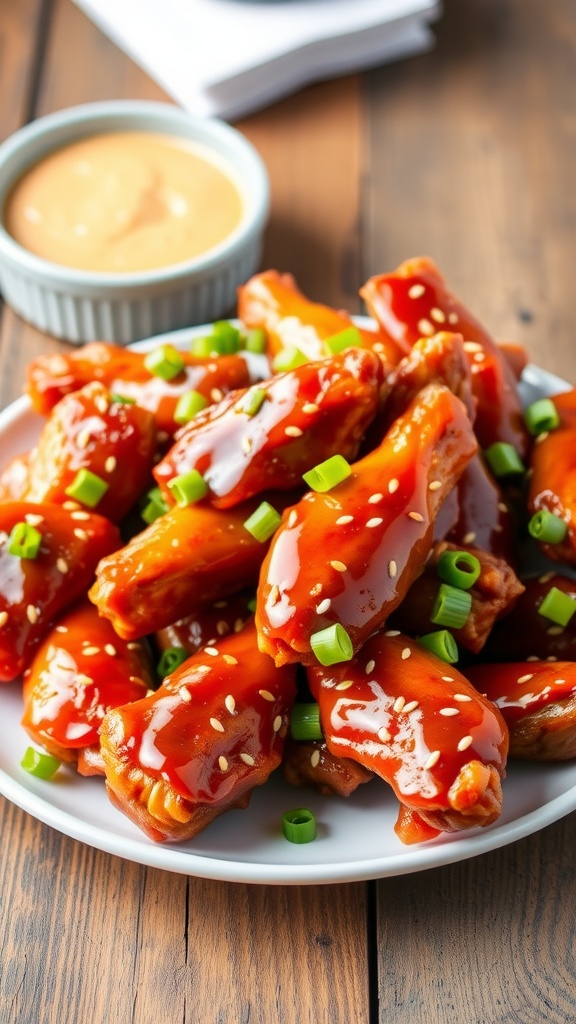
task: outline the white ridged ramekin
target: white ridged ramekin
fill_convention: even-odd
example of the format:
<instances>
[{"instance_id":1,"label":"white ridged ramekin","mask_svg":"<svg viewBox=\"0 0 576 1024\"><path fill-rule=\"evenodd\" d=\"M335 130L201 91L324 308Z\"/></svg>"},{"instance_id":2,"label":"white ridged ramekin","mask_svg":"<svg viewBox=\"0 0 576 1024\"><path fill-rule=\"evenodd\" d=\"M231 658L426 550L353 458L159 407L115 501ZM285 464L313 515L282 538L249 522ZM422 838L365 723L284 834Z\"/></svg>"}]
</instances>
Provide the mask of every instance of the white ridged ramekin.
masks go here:
<instances>
[{"instance_id":1,"label":"white ridged ramekin","mask_svg":"<svg viewBox=\"0 0 576 1024\"><path fill-rule=\"evenodd\" d=\"M77 344L99 339L123 344L182 327L209 322L234 313L237 288L259 268L263 233L269 210L269 184L266 168L253 146L235 129L215 119L197 118L170 104L135 101L112 101L75 107L41 118L15 133L0 146L0 288L6 301L19 315L43 331ZM5 230L1 216L8 192L25 170L51 151L88 135L118 130L149 131L189 138L213 150L228 166L242 197L244 210L239 226L221 243L204 255L169 267L134 273L104 273L76 270L40 258L19 245Z\"/></svg>"}]
</instances>

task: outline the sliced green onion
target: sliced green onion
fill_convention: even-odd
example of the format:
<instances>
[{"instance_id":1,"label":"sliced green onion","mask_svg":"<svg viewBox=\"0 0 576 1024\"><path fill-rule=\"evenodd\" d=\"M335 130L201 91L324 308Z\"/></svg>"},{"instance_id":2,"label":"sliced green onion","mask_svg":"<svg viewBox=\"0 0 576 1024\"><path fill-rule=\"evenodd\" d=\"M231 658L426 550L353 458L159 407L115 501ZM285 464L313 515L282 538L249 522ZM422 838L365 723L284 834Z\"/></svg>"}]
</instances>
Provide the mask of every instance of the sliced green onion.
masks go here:
<instances>
[{"instance_id":1,"label":"sliced green onion","mask_svg":"<svg viewBox=\"0 0 576 1024\"><path fill-rule=\"evenodd\" d=\"M511 444L504 442L495 442L484 453L490 468L495 477L500 478L525 474L525 468L516 449Z\"/></svg>"},{"instance_id":2,"label":"sliced green onion","mask_svg":"<svg viewBox=\"0 0 576 1024\"><path fill-rule=\"evenodd\" d=\"M22 768L30 774L38 778L46 780L51 779L61 764L60 760L49 754L41 752L32 747L28 747L26 750L20 763Z\"/></svg>"},{"instance_id":3,"label":"sliced green onion","mask_svg":"<svg viewBox=\"0 0 576 1024\"><path fill-rule=\"evenodd\" d=\"M253 614L256 610L257 603L257 599L258 598L254 597L248 601L247 604L247 610Z\"/></svg>"},{"instance_id":4,"label":"sliced green onion","mask_svg":"<svg viewBox=\"0 0 576 1024\"><path fill-rule=\"evenodd\" d=\"M274 534L281 522L281 515L268 502L264 501L257 508L248 518L243 524L246 530L257 540L263 543L267 540Z\"/></svg>"},{"instance_id":5,"label":"sliced green onion","mask_svg":"<svg viewBox=\"0 0 576 1024\"><path fill-rule=\"evenodd\" d=\"M526 425L530 433L534 436L557 428L560 424L560 418L556 407L550 398L541 398L530 405L525 411L525 419Z\"/></svg>"},{"instance_id":6,"label":"sliced green onion","mask_svg":"<svg viewBox=\"0 0 576 1024\"><path fill-rule=\"evenodd\" d=\"M136 404L136 400L134 398L116 393L111 393L110 396L111 401L118 404L130 404L128 405Z\"/></svg>"},{"instance_id":7,"label":"sliced green onion","mask_svg":"<svg viewBox=\"0 0 576 1024\"><path fill-rule=\"evenodd\" d=\"M545 596L538 609L539 614L553 622L563 627L567 625L576 611L576 600L556 587L552 587Z\"/></svg>"},{"instance_id":8,"label":"sliced green onion","mask_svg":"<svg viewBox=\"0 0 576 1024\"><path fill-rule=\"evenodd\" d=\"M568 529L567 523L559 517L552 513L546 509L541 509L533 515L528 524L528 530L531 536L539 542L551 544L560 544L564 539Z\"/></svg>"},{"instance_id":9,"label":"sliced green onion","mask_svg":"<svg viewBox=\"0 0 576 1024\"><path fill-rule=\"evenodd\" d=\"M228 321L218 321L213 324L212 335L216 340L219 354L234 354L240 350L242 338L240 330Z\"/></svg>"},{"instance_id":10,"label":"sliced green onion","mask_svg":"<svg viewBox=\"0 0 576 1024\"><path fill-rule=\"evenodd\" d=\"M440 556L437 567L438 574L444 582L462 590L469 590L479 577L481 572L481 565L477 557L466 551L454 551L446 550Z\"/></svg>"},{"instance_id":11,"label":"sliced green onion","mask_svg":"<svg viewBox=\"0 0 576 1024\"><path fill-rule=\"evenodd\" d=\"M146 497L147 501L141 512L141 518L149 525L166 513L168 506L159 487L154 487L147 493Z\"/></svg>"},{"instance_id":12,"label":"sliced green onion","mask_svg":"<svg viewBox=\"0 0 576 1024\"><path fill-rule=\"evenodd\" d=\"M255 327L254 329L246 330L242 333L242 338L243 346L247 351L258 354L263 354L266 350L266 334L264 330Z\"/></svg>"},{"instance_id":13,"label":"sliced green onion","mask_svg":"<svg viewBox=\"0 0 576 1024\"><path fill-rule=\"evenodd\" d=\"M89 470L82 468L77 473L71 485L65 489L65 494L74 500L91 508L95 508L109 488L108 483Z\"/></svg>"},{"instance_id":14,"label":"sliced green onion","mask_svg":"<svg viewBox=\"0 0 576 1024\"><path fill-rule=\"evenodd\" d=\"M284 813L282 816L282 826L284 837L289 841L296 844L303 844L313 841L316 837L316 820L314 815L308 808L299 808Z\"/></svg>"},{"instance_id":15,"label":"sliced green onion","mask_svg":"<svg viewBox=\"0 0 576 1024\"><path fill-rule=\"evenodd\" d=\"M323 733L320 721L319 705L315 702L308 703L297 703L293 705L290 717L290 729L292 738L299 741L314 741L323 739Z\"/></svg>"},{"instance_id":16,"label":"sliced green onion","mask_svg":"<svg viewBox=\"0 0 576 1024\"><path fill-rule=\"evenodd\" d=\"M272 370L277 373L282 372L286 372L295 369L299 366L304 364L309 361L306 356L295 346L289 346L279 351L274 357L272 361Z\"/></svg>"},{"instance_id":17,"label":"sliced green onion","mask_svg":"<svg viewBox=\"0 0 576 1024\"><path fill-rule=\"evenodd\" d=\"M168 482L168 487L172 493L177 503L181 507L185 507L195 503L205 497L208 492L208 486L202 476L195 468L174 478Z\"/></svg>"},{"instance_id":18,"label":"sliced green onion","mask_svg":"<svg viewBox=\"0 0 576 1024\"><path fill-rule=\"evenodd\" d=\"M422 636L418 638L418 644L432 653L447 663L454 664L458 661L458 647L451 633L447 630L439 630Z\"/></svg>"},{"instance_id":19,"label":"sliced green onion","mask_svg":"<svg viewBox=\"0 0 576 1024\"><path fill-rule=\"evenodd\" d=\"M192 390L182 395L178 401L174 413L174 420L180 424L185 424L194 418L196 414L208 406L208 400L201 394L198 391Z\"/></svg>"},{"instance_id":20,"label":"sliced green onion","mask_svg":"<svg viewBox=\"0 0 576 1024\"><path fill-rule=\"evenodd\" d=\"M363 347L363 342L359 329L354 326L350 326L325 339L324 343L329 353L335 355L350 347Z\"/></svg>"},{"instance_id":21,"label":"sliced green onion","mask_svg":"<svg viewBox=\"0 0 576 1024\"><path fill-rule=\"evenodd\" d=\"M472 603L472 595L467 591L442 583L439 588L430 617L431 622L437 625L458 629L464 626L469 616Z\"/></svg>"},{"instance_id":22,"label":"sliced green onion","mask_svg":"<svg viewBox=\"0 0 576 1024\"><path fill-rule=\"evenodd\" d=\"M157 673L162 678L169 675L187 660L189 656L188 652L184 648L178 647L169 647L163 651L157 666Z\"/></svg>"},{"instance_id":23,"label":"sliced green onion","mask_svg":"<svg viewBox=\"0 0 576 1024\"><path fill-rule=\"evenodd\" d=\"M312 650L320 664L327 666L351 660L353 656L353 644L347 632L341 624L336 623L311 635L310 642Z\"/></svg>"},{"instance_id":24,"label":"sliced green onion","mask_svg":"<svg viewBox=\"0 0 576 1024\"><path fill-rule=\"evenodd\" d=\"M185 363L181 353L171 345L162 345L147 354L144 360L144 364L147 370L153 375L168 381L179 375L185 366Z\"/></svg>"},{"instance_id":25,"label":"sliced green onion","mask_svg":"<svg viewBox=\"0 0 576 1024\"><path fill-rule=\"evenodd\" d=\"M350 465L342 455L337 454L319 464L309 471L303 474L303 479L312 490L319 492L327 492L350 476L352 471Z\"/></svg>"},{"instance_id":26,"label":"sliced green onion","mask_svg":"<svg viewBox=\"0 0 576 1024\"><path fill-rule=\"evenodd\" d=\"M218 352L216 339L212 336L203 336L192 339L190 350L192 354L198 357L205 358L217 357L220 353Z\"/></svg>"},{"instance_id":27,"label":"sliced green onion","mask_svg":"<svg viewBox=\"0 0 576 1024\"><path fill-rule=\"evenodd\" d=\"M248 391L240 408L240 411L251 417L255 415L260 409L266 399L266 391L261 388L253 388Z\"/></svg>"},{"instance_id":28,"label":"sliced green onion","mask_svg":"<svg viewBox=\"0 0 576 1024\"><path fill-rule=\"evenodd\" d=\"M9 553L20 558L33 560L37 558L39 552L42 539L41 533L33 526L25 522L19 522L14 525L9 536L7 544L7 549Z\"/></svg>"}]
</instances>

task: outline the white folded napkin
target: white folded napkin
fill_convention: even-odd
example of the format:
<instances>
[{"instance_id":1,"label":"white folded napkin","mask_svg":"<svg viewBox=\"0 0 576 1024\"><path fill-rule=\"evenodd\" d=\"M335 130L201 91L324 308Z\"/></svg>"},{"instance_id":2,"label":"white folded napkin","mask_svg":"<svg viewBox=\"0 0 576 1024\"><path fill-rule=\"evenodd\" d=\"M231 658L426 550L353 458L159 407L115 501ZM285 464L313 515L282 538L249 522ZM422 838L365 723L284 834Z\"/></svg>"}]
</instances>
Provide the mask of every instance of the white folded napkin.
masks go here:
<instances>
[{"instance_id":1,"label":"white folded napkin","mask_svg":"<svg viewBox=\"0 0 576 1024\"><path fill-rule=\"evenodd\" d=\"M333 77L426 50L434 43L429 24L440 15L441 0L74 0L94 22L153 77L181 105L193 113L232 120L256 110L312 81Z\"/></svg>"}]
</instances>

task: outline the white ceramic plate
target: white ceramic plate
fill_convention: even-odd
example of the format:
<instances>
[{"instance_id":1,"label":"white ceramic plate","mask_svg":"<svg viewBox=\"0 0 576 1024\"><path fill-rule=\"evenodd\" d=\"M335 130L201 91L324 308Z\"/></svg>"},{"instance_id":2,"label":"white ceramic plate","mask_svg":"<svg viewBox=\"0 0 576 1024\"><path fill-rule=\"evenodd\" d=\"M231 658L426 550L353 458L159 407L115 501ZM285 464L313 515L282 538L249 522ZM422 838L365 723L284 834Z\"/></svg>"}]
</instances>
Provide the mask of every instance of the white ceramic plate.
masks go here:
<instances>
[{"instance_id":1,"label":"white ceramic plate","mask_svg":"<svg viewBox=\"0 0 576 1024\"><path fill-rule=\"evenodd\" d=\"M255 791L249 809L226 813L188 844L155 845L109 803L101 779L85 779L62 767L51 782L39 781L20 768L20 760L29 740L20 725L21 709L20 685L16 683L2 686L0 693L0 792L36 818L67 835L101 850L147 865L180 873L220 880L276 884L332 883L368 879L409 873L466 859L499 847L538 831L576 808L576 762L553 765L510 764L504 787L504 812L496 825L465 834L447 835L422 845L403 847L393 832L398 805L389 788L377 778L347 799L322 797L312 791L289 788L280 777L272 777L266 785ZM35 443L42 420L31 411L28 401L22 397L0 415L0 447L2 464ZM280 821L283 810L306 805L316 814L319 835L314 843L298 846L283 840ZM523 392L526 401L567 388L565 382L537 368L529 367L524 375ZM206 333L205 327L166 336L163 340L185 345L194 334Z\"/></svg>"}]
</instances>

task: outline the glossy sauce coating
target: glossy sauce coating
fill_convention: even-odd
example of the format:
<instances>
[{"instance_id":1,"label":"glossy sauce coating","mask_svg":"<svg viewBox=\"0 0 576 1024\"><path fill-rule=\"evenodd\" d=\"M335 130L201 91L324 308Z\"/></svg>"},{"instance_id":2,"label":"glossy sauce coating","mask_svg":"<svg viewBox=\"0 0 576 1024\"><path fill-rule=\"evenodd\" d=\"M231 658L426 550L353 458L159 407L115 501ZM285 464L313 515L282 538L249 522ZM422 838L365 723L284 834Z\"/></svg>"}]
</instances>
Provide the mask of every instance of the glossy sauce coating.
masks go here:
<instances>
[{"instance_id":1,"label":"glossy sauce coating","mask_svg":"<svg viewBox=\"0 0 576 1024\"><path fill-rule=\"evenodd\" d=\"M542 509L546 509L567 523L568 529L565 539L559 544L542 544L545 555L555 561L564 561L576 566L576 389L553 397L552 401L560 417L560 425L546 434L540 434L531 452L531 473L529 483L528 504L529 512L534 513Z\"/></svg>"},{"instance_id":2,"label":"glossy sauce coating","mask_svg":"<svg viewBox=\"0 0 576 1024\"><path fill-rule=\"evenodd\" d=\"M400 801L421 814L429 812L448 812L445 828L466 827L472 815L480 819L474 824L488 824L498 816L500 808L497 800L493 806L489 772L477 772L484 785L466 785L466 772L469 765L477 762L485 769L495 768L499 777L504 775L508 743L507 728L498 710L475 690L459 671L421 648L406 635L378 633L371 637L351 662L326 668L317 667L308 669L309 686L320 707L320 717L327 745L333 753L359 761L389 783ZM439 819L435 817L432 824L439 828Z\"/></svg>"},{"instance_id":3,"label":"glossy sauce coating","mask_svg":"<svg viewBox=\"0 0 576 1024\"><path fill-rule=\"evenodd\" d=\"M249 588L240 592L218 600L194 614L170 624L154 633L154 642L161 652L172 647L181 647L190 655L196 653L202 646L212 645L228 634L239 632L253 615L255 600L255 588Z\"/></svg>"},{"instance_id":4,"label":"glossy sauce coating","mask_svg":"<svg viewBox=\"0 0 576 1024\"><path fill-rule=\"evenodd\" d=\"M72 510L55 505L20 502L0 503L0 681L8 681L18 677L29 663L36 647L51 626L52 620L77 598L84 595L93 578L96 567L101 558L120 546L120 537L116 526L102 516L84 511ZM25 559L9 553L7 545L11 530L18 522L27 522L40 532L42 537L39 553L35 559Z\"/></svg>"},{"instance_id":5,"label":"glossy sauce coating","mask_svg":"<svg viewBox=\"0 0 576 1024\"><path fill-rule=\"evenodd\" d=\"M121 131L96 134L70 143L46 155L20 178L8 197L4 214L7 232L27 250L49 261L83 270L122 273L153 269L193 259L213 248L231 234L241 220L243 204L240 193L220 158L206 147L185 138L150 132Z\"/></svg>"},{"instance_id":6,"label":"glossy sauce coating","mask_svg":"<svg viewBox=\"0 0 576 1024\"><path fill-rule=\"evenodd\" d=\"M302 474L333 455L339 454L348 460L355 458L365 430L376 413L383 376L381 361L372 352L351 348L342 355L302 366L292 371L274 376L254 389L235 392L199 414L178 433L175 444L154 470L154 476L169 503L175 501L167 484L175 477L194 469L201 473L210 490L209 498L216 507L230 507L264 490L303 487ZM244 411L254 394L259 394L260 407L253 413Z\"/></svg>"},{"instance_id":7,"label":"glossy sauce coating","mask_svg":"<svg viewBox=\"0 0 576 1024\"><path fill-rule=\"evenodd\" d=\"M360 291L370 312L382 329L398 344L410 346L423 336L432 335L440 328L458 331L463 335L473 374L473 388L478 404L475 426L481 446L486 448L498 440L514 444L522 458L526 457L529 447L515 375L493 338L447 287L445 281L431 259L419 258L404 262L392 273L372 277Z\"/></svg>"},{"instance_id":8,"label":"glossy sauce coating","mask_svg":"<svg viewBox=\"0 0 576 1024\"><path fill-rule=\"evenodd\" d=\"M539 613L540 605L552 587L576 600L576 580L553 572L547 572L538 577L523 579L524 590L514 607L502 621L496 623L482 651L483 660L504 662L543 659L550 659L576 662L576 615L564 628Z\"/></svg>"},{"instance_id":9,"label":"glossy sauce coating","mask_svg":"<svg viewBox=\"0 0 576 1024\"><path fill-rule=\"evenodd\" d=\"M295 695L295 670L291 667L276 669L270 659L258 651L253 624L193 656L165 681L158 691L142 700L108 713L102 728L102 746L108 784L117 804L155 840L188 838L204 826L203 807L217 813L247 797L254 786L262 784L279 764L290 711Z\"/></svg>"},{"instance_id":10,"label":"glossy sauce coating","mask_svg":"<svg viewBox=\"0 0 576 1024\"><path fill-rule=\"evenodd\" d=\"M308 492L299 503L285 515L260 572L256 617L260 646L281 664L287 661L315 662L309 639L315 632L339 622L348 633L356 650L385 621L422 570L432 542L432 526L437 510L476 449L476 442L462 403L444 387L429 384L392 428L380 446L353 466L352 476L327 493Z\"/></svg>"},{"instance_id":11,"label":"glossy sauce coating","mask_svg":"<svg viewBox=\"0 0 576 1024\"><path fill-rule=\"evenodd\" d=\"M108 621L99 616L95 607L84 600L59 619L57 624L46 636L24 677L24 711L22 724L34 741L62 760L76 761L80 750L87 747L99 747L99 730L104 715L110 708L142 698L155 683L146 646L136 643L128 643L119 638Z\"/></svg>"}]
</instances>

